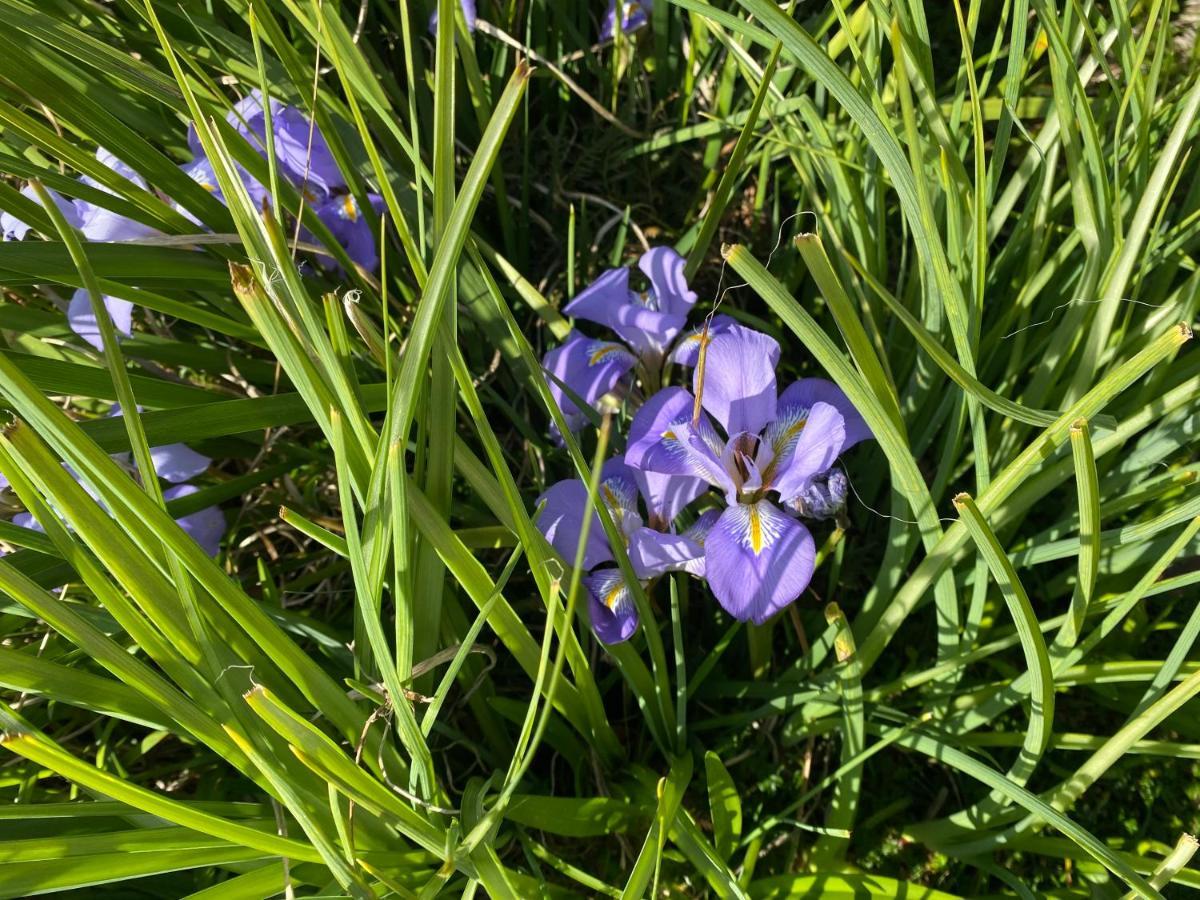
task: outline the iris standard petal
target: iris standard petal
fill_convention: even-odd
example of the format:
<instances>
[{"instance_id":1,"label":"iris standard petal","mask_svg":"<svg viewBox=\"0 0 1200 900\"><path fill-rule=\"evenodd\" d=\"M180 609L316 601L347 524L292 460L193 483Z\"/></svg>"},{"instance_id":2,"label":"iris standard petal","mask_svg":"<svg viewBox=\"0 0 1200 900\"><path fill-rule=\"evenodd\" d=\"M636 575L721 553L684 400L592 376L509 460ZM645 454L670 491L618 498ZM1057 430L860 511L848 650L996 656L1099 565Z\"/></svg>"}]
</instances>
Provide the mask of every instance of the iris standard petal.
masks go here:
<instances>
[{"instance_id":1,"label":"iris standard petal","mask_svg":"<svg viewBox=\"0 0 1200 900\"><path fill-rule=\"evenodd\" d=\"M659 246L646 251L639 259L638 266L651 282L657 308L660 312L686 315L696 302L697 294L689 289L684 272L686 264L685 259L671 247Z\"/></svg>"},{"instance_id":2,"label":"iris standard petal","mask_svg":"<svg viewBox=\"0 0 1200 900\"><path fill-rule=\"evenodd\" d=\"M584 578L583 582L589 593L589 613L593 629L600 640L606 644L616 644L627 640L636 632L638 625L638 614L631 594L618 569L606 568L595 572Z\"/></svg>"},{"instance_id":3,"label":"iris standard petal","mask_svg":"<svg viewBox=\"0 0 1200 900\"><path fill-rule=\"evenodd\" d=\"M761 624L795 600L808 585L814 568L815 544L807 528L764 499L754 504L734 504L723 512L705 539L705 576L722 607L736 619Z\"/></svg>"},{"instance_id":4,"label":"iris standard petal","mask_svg":"<svg viewBox=\"0 0 1200 900\"><path fill-rule=\"evenodd\" d=\"M703 512L694 523L682 532L683 536L697 545L703 550L708 536L722 514L722 510L716 509L710 509ZM696 559L690 561L685 565L684 570L695 577L704 578L706 573L705 554L701 553Z\"/></svg>"},{"instance_id":5,"label":"iris standard petal","mask_svg":"<svg viewBox=\"0 0 1200 900\"><path fill-rule=\"evenodd\" d=\"M73 295L68 306L67 316L69 327L98 351L103 351L103 342L99 326L93 311L89 293L83 289L79 289ZM132 312L134 304L126 300L106 295L101 298L117 333L126 336L132 336Z\"/></svg>"},{"instance_id":6,"label":"iris standard petal","mask_svg":"<svg viewBox=\"0 0 1200 900\"><path fill-rule=\"evenodd\" d=\"M782 418L797 409L802 416L817 402L825 402L836 408L841 414L845 423L846 437L843 452L862 440L873 438L873 434L863 418L840 387L833 382L823 378L806 378L793 383L781 393L778 403L778 416Z\"/></svg>"},{"instance_id":7,"label":"iris standard petal","mask_svg":"<svg viewBox=\"0 0 1200 900\"><path fill-rule=\"evenodd\" d=\"M616 310L630 302L629 271L626 267L603 271L597 278L566 305L562 310L565 315L612 327Z\"/></svg>"},{"instance_id":8,"label":"iris standard petal","mask_svg":"<svg viewBox=\"0 0 1200 900\"><path fill-rule=\"evenodd\" d=\"M553 378L547 378L550 391L566 420L569 430L576 431L587 423L587 417L579 406L566 393L557 382L561 381L590 407L595 407L600 398L614 390L622 377L632 369L637 359L624 347L617 343L598 341L573 333L563 344L547 353L543 359L543 367Z\"/></svg>"},{"instance_id":9,"label":"iris standard petal","mask_svg":"<svg viewBox=\"0 0 1200 900\"><path fill-rule=\"evenodd\" d=\"M729 494L737 489L720 460L721 441L704 415L694 427L691 422L694 412L694 399L684 388L670 387L658 392L638 410L631 425L625 460L633 468L651 472L704 479Z\"/></svg>"},{"instance_id":10,"label":"iris standard petal","mask_svg":"<svg viewBox=\"0 0 1200 900\"><path fill-rule=\"evenodd\" d=\"M635 574L641 579L656 577L667 572L683 570L687 565L703 556L704 549L686 536L660 532L648 527L640 527L630 535L628 554Z\"/></svg>"},{"instance_id":11,"label":"iris standard petal","mask_svg":"<svg viewBox=\"0 0 1200 900\"><path fill-rule=\"evenodd\" d=\"M5 212L0 214L0 229L4 241L23 240L30 228L28 224L21 220L11 213ZM47 188L48 195L63 214L70 226L78 228L80 224L78 211L74 202ZM42 202L30 185L26 185L20 192L25 197L40 206Z\"/></svg>"},{"instance_id":12,"label":"iris standard petal","mask_svg":"<svg viewBox=\"0 0 1200 900\"><path fill-rule=\"evenodd\" d=\"M687 318L684 313L664 312L651 307L629 288L629 271L626 267L605 271L566 306L562 311L569 316L603 325L615 332L640 354L658 353L663 351L682 329Z\"/></svg>"},{"instance_id":13,"label":"iris standard petal","mask_svg":"<svg viewBox=\"0 0 1200 900\"><path fill-rule=\"evenodd\" d=\"M217 506L211 506L176 519L177 524L211 557L216 557L219 552L221 539L224 535L227 526L224 515ZM168 501L196 493L200 490L192 484L179 484L162 491L164 499Z\"/></svg>"},{"instance_id":14,"label":"iris standard petal","mask_svg":"<svg viewBox=\"0 0 1200 900\"><path fill-rule=\"evenodd\" d=\"M587 504L588 494L586 485L578 479L569 479L557 483L548 488L538 499L537 504L542 508L537 520L538 529L569 566L574 564L582 529L583 515ZM612 560L613 556L598 516L593 515L582 560L582 568L587 571L604 562Z\"/></svg>"},{"instance_id":15,"label":"iris standard petal","mask_svg":"<svg viewBox=\"0 0 1200 900\"><path fill-rule=\"evenodd\" d=\"M785 443L772 468L769 487L778 492L782 502L787 502L806 491L817 477L829 470L842 450L845 442L845 425L841 413L830 404L818 402L813 405L806 418L796 423L796 436Z\"/></svg>"},{"instance_id":16,"label":"iris standard petal","mask_svg":"<svg viewBox=\"0 0 1200 900\"><path fill-rule=\"evenodd\" d=\"M640 491L645 501L650 518L664 526L669 526L683 509L707 490L708 484L701 478L672 475L636 469L633 472Z\"/></svg>"},{"instance_id":17,"label":"iris standard petal","mask_svg":"<svg viewBox=\"0 0 1200 900\"><path fill-rule=\"evenodd\" d=\"M729 435L744 431L757 433L775 417L777 393L775 371L780 351L778 343L770 336L734 323L723 333L712 338L707 350L703 373L697 368L693 381L695 391L701 395L703 406L723 425Z\"/></svg>"},{"instance_id":18,"label":"iris standard petal","mask_svg":"<svg viewBox=\"0 0 1200 900\"><path fill-rule=\"evenodd\" d=\"M699 357L701 345L704 338L704 323L679 339L670 357L670 361L677 364L693 367L697 365ZM726 332L736 321L727 315L718 315L713 317L708 327L708 340L710 341L718 335Z\"/></svg>"}]
</instances>

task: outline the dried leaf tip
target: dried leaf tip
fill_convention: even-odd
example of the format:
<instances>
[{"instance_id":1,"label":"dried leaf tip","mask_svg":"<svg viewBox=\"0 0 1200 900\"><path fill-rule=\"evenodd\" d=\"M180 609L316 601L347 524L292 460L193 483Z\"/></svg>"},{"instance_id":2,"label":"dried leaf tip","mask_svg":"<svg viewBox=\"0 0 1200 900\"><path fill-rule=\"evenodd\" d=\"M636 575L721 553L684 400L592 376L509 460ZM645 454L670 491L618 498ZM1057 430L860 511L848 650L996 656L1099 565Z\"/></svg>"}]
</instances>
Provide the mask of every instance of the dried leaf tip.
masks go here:
<instances>
[{"instance_id":1,"label":"dried leaf tip","mask_svg":"<svg viewBox=\"0 0 1200 900\"><path fill-rule=\"evenodd\" d=\"M1190 326L1185 322L1180 322L1177 327L1181 337L1181 340L1185 342L1189 340L1193 337L1193 332Z\"/></svg>"},{"instance_id":2,"label":"dried leaf tip","mask_svg":"<svg viewBox=\"0 0 1200 900\"><path fill-rule=\"evenodd\" d=\"M1088 419L1084 417L1080 417L1072 422L1070 426L1070 432L1071 436L1079 436L1086 432L1087 432L1089 424Z\"/></svg>"},{"instance_id":3,"label":"dried leaf tip","mask_svg":"<svg viewBox=\"0 0 1200 900\"><path fill-rule=\"evenodd\" d=\"M967 492L961 492L955 496L952 501L956 509L961 511L971 500L971 495Z\"/></svg>"},{"instance_id":4,"label":"dried leaf tip","mask_svg":"<svg viewBox=\"0 0 1200 900\"><path fill-rule=\"evenodd\" d=\"M243 295L252 293L254 289L254 275L251 266L230 261L229 266L232 286L235 292Z\"/></svg>"}]
</instances>

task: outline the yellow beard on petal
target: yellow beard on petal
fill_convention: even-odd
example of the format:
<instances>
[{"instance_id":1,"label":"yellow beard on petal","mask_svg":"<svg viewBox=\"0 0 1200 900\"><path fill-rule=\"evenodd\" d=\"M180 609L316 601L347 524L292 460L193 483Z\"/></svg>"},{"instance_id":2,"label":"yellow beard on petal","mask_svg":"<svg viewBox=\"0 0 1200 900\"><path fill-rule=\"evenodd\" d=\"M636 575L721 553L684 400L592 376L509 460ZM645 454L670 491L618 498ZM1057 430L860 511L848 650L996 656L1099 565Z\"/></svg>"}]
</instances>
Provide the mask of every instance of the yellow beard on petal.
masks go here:
<instances>
[{"instance_id":1,"label":"yellow beard on petal","mask_svg":"<svg viewBox=\"0 0 1200 900\"><path fill-rule=\"evenodd\" d=\"M589 365L596 365L607 357L615 353L619 352L622 348L616 345L610 344L602 346L594 351L589 358Z\"/></svg>"},{"instance_id":2,"label":"yellow beard on petal","mask_svg":"<svg viewBox=\"0 0 1200 900\"><path fill-rule=\"evenodd\" d=\"M345 214L351 222L356 222L358 218L358 212L352 196L347 194L343 199L342 203Z\"/></svg>"},{"instance_id":3,"label":"yellow beard on petal","mask_svg":"<svg viewBox=\"0 0 1200 900\"><path fill-rule=\"evenodd\" d=\"M756 556L762 553L763 542L763 538L761 518L759 510L757 505L748 506L748 525L751 548Z\"/></svg>"},{"instance_id":4,"label":"yellow beard on petal","mask_svg":"<svg viewBox=\"0 0 1200 900\"><path fill-rule=\"evenodd\" d=\"M615 611L615 607L617 603L624 585L619 582L606 594L603 601L605 606L611 611Z\"/></svg>"}]
</instances>

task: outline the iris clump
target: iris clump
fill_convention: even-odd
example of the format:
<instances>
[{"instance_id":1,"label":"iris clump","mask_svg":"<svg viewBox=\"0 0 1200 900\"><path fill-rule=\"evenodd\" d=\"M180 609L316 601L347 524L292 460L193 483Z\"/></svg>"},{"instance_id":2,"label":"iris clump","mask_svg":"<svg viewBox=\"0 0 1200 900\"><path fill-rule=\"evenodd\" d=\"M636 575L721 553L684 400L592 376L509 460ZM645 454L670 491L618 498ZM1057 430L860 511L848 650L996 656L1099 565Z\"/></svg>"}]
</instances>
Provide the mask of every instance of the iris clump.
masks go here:
<instances>
[{"instance_id":1,"label":"iris clump","mask_svg":"<svg viewBox=\"0 0 1200 900\"><path fill-rule=\"evenodd\" d=\"M620 340L604 340L575 333L543 358L552 393L571 431L580 430L604 397L616 395L634 409L623 458L605 463L598 498L617 526L636 577L647 584L669 571L684 571L706 581L718 603L735 619L762 624L796 600L810 583L816 558L815 540L804 521L837 517L844 509L850 481L836 464L840 455L872 434L842 390L826 379L803 378L780 390L776 379L781 347L772 337L721 315L685 334L687 314L697 300L684 279L682 257L667 247L647 251L638 264L651 283L644 292L630 289L628 269L608 270L563 309L567 314L610 329ZM597 517L591 525L581 561L594 631L606 644L626 640L637 630L637 612L613 556ZM539 528L559 553L571 562L580 540L588 491L576 478L552 485L540 498ZM663 384L675 369L691 369L691 389ZM645 500L646 518L638 511L638 494Z\"/></svg>"}]
</instances>

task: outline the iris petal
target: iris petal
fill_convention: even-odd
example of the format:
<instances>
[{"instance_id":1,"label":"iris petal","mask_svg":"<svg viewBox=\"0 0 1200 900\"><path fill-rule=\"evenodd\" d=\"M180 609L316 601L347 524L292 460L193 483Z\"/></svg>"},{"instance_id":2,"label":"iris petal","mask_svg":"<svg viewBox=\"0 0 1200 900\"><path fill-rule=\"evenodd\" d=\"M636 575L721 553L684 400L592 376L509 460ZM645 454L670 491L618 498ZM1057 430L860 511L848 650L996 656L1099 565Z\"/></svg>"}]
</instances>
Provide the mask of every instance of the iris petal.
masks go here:
<instances>
[{"instance_id":1,"label":"iris petal","mask_svg":"<svg viewBox=\"0 0 1200 900\"><path fill-rule=\"evenodd\" d=\"M638 626L638 614L631 594L618 569L606 568L592 573L582 581L589 592L589 612L593 629L601 641L606 644L616 644L627 640L635 633Z\"/></svg>"},{"instance_id":2,"label":"iris petal","mask_svg":"<svg viewBox=\"0 0 1200 900\"><path fill-rule=\"evenodd\" d=\"M543 508L537 521L537 527L562 558L570 565L574 563L582 530L583 516L587 503L588 495L587 486L579 479L569 479L557 483L548 488L538 499L537 504ZM594 516L589 530L582 561L582 569L588 570L604 562L611 561L613 556L598 517Z\"/></svg>"},{"instance_id":3,"label":"iris petal","mask_svg":"<svg viewBox=\"0 0 1200 900\"><path fill-rule=\"evenodd\" d=\"M766 500L751 504L734 504L724 511L708 535L704 544L706 577L721 606L736 619L761 624L795 600L808 585L814 568L815 542L805 527Z\"/></svg>"},{"instance_id":4,"label":"iris petal","mask_svg":"<svg viewBox=\"0 0 1200 900\"><path fill-rule=\"evenodd\" d=\"M684 272L686 264L685 259L671 247L659 246L650 249L641 256L638 263L639 268L651 282L659 311L666 313L686 315L696 302L697 294L689 289Z\"/></svg>"},{"instance_id":5,"label":"iris petal","mask_svg":"<svg viewBox=\"0 0 1200 900\"><path fill-rule=\"evenodd\" d=\"M563 390L556 381L561 381L590 407L595 407L600 399L615 388L623 376L632 369L636 361L633 355L619 344L592 340L575 333L561 346L548 352L543 359L543 367L554 377L547 379L550 391L572 431L579 430L587 421L587 417L575 402Z\"/></svg>"},{"instance_id":6,"label":"iris petal","mask_svg":"<svg viewBox=\"0 0 1200 900\"><path fill-rule=\"evenodd\" d=\"M340 194L330 198L316 208L316 215L330 231L335 239L340 243L352 261L367 271L374 272L379 267L378 245L367 215L372 215L377 221L384 208L383 198L375 194L367 195L372 207L370 214L365 214L350 194ZM308 240L313 238L306 233Z\"/></svg>"},{"instance_id":7,"label":"iris petal","mask_svg":"<svg viewBox=\"0 0 1200 900\"><path fill-rule=\"evenodd\" d=\"M840 412L845 422L846 437L843 452L862 440L873 438L873 434L863 418L840 387L830 380L818 378L805 378L792 384L780 394L778 405L778 416L782 418L793 410L797 410L805 412L818 402L828 403Z\"/></svg>"},{"instance_id":8,"label":"iris petal","mask_svg":"<svg viewBox=\"0 0 1200 900\"><path fill-rule=\"evenodd\" d=\"M683 509L707 490L708 485L704 480L696 477L672 475L635 469L634 475L651 517L656 519L663 525L670 525Z\"/></svg>"},{"instance_id":9,"label":"iris petal","mask_svg":"<svg viewBox=\"0 0 1200 900\"><path fill-rule=\"evenodd\" d=\"M708 536L722 514L722 510L710 509L702 513L691 526L682 533L684 537L696 544L703 550ZM689 574L699 578L704 578L706 573L705 555L703 553L695 559L688 562L684 568Z\"/></svg>"},{"instance_id":10,"label":"iris petal","mask_svg":"<svg viewBox=\"0 0 1200 900\"><path fill-rule=\"evenodd\" d=\"M697 365L700 352L701 344L704 338L704 327L703 323L688 334L679 339L670 357L670 361L677 364L693 367ZM708 341L725 332L736 322L731 317L723 315L716 315L708 325Z\"/></svg>"},{"instance_id":11,"label":"iris petal","mask_svg":"<svg viewBox=\"0 0 1200 900\"><path fill-rule=\"evenodd\" d=\"M3 212L0 216L0 230L4 241L16 241L23 240L31 227L11 213ZM63 214L70 226L78 228L80 224L78 211L74 202L47 188L47 192L55 204ZM26 185L20 192L24 197L41 206L41 202L36 193L30 185Z\"/></svg>"},{"instance_id":12,"label":"iris petal","mask_svg":"<svg viewBox=\"0 0 1200 900\"><path fill-rule=\"evenodd\" d=\"M103 342L99 325L95 317L88 291L79 288L73 295L68 307L67 317L69 328L98 350L103 351ZM132 335L132 312L134 304L129 301L105 295L101 298L118 334L128 336Z\"/></svg>"},{"instance_id":13,"label":"iris petal","mask_svg":"<svg viewBox=\"0 0 1200 900\"><path fill-rule=\"evenodd\" d=\"M629 288L629 269L622 268L605 271L562 310L565 314L603 325L616 333L640 354L661 353L680 332L686 322L686 312L663 311L644 304Z\"/></svg>"},{"instance_id":14,"label":"iris petal","mask_svg":"<svg viewBox=\"0 0 1200 900\"><path fill-rule=\"evenodd\" d=\"M694 427L691 422L694 411L694 399L685 389L672 387L658 392L637 412L631 425L625 460L633 468L652 472L700 478L719 487L728 494L737 490L720 460L721 441L704 415Z\"/></svg>"},{"instance_id":15,"label":"iris petal","mask_svg":"<svg viewBox=\"0 0 1200 900\"><path fill-rule=\"evenodd\" d=\"M672 571L684 570L689 564L703 556L703 548L686 536L659 532L643 526L632 533L630 537L628 552L634 572L640 579L647 579Z\"/></svg>"},{"instance_id":16,"label":"iris petal","mask_svg":"<svg viewBox=\"0 0 1200 900\"><path fill-rule=\"evenodd\" d=\"M713 337L708 347L703 372L698 367L694 376L694 389L701 397L704 408L722 424L729 435L744 431L757 433L776 417L776 390L775 367L779 359L779 344L770 336L734 323L723 333Z\"/></svg>"},{"instance_id":17,"label":"iris petal","mask_svg":"<svg viewBox=\"0 0 1200 900\"><path fill-rule=\"evenodd\" d=\"M770 487L778 492L782 501L787 502L806 491L817 477L828 471L844 447L846 433L844 420L840 412L830 404L818 402L813 405L806 419L800 420L794 438L789 438L782 446L774 467Z\"/></svg>"},{"instance_id":18,"label":"iris petal","mask_svg":"<svg viewBox=\"0 0 1200 900\"><path fill-rule=\"evenodd\" d=\"M199 475L206 471L212 462L211 458L199 453L182 443L174 443L150 448L150 455L156 474L161 478L173 484L179 483Z\"/></svg>"},{"instance_id":19,"label":"iris petal","mask_svg":"<svg viewBox=\"0 0 1200 900\"><path fill-rule=\"evenodd\" d=\"M211 557L217 556L220 548L220 542L226 530L225 516L217 506L211 506L176 519L177 524ZM188 484L179 484L162 491L164 499L168 501L196 493L200 489Z\"/></svg>"}]
</instances>

